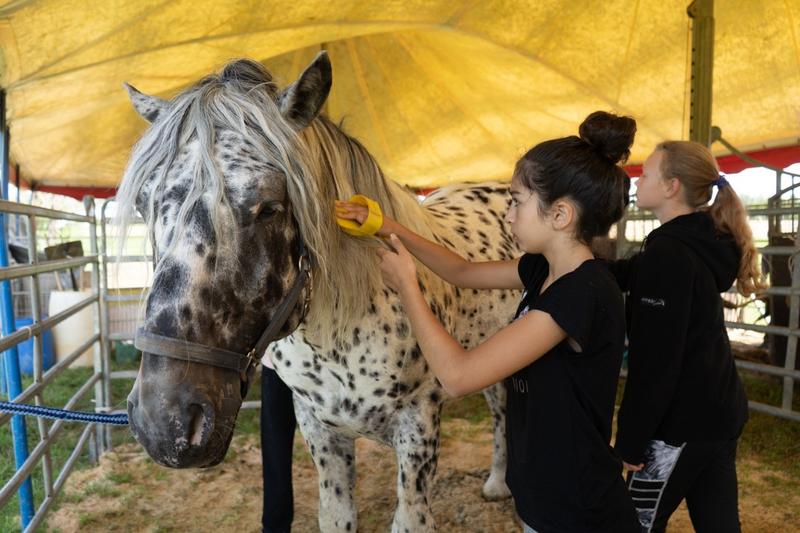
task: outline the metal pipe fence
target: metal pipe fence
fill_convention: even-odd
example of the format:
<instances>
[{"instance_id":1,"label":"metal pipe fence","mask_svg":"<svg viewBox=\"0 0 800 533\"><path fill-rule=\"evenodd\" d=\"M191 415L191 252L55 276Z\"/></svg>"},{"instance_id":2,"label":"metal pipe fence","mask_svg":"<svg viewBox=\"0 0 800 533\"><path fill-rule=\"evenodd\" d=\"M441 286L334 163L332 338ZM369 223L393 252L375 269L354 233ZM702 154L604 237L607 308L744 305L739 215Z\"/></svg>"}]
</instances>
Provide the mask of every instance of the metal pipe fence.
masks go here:
<instances>
[{"instance_id":1,"label":"metal pipe fence","mask_svg":"<svg viewBox=\"0 0 800 533\"><path fill-rule=\"evenodd\" d=\"M104 317L99 304L99 270L100 258L97 252L96 218L94 200L88 197L84 199L86 214L80 215L0 200L0 213L19 215L25 220L29 263L0 268L0 282L29 277L32 323L0 338L0 351L4 351L4 361L17 356L15 351L8 351L29 339L33 339L32 360L32 383L17 394L9 394L9 400L16 403L33 403L43 406L43 396L48 386L90 348L94 348L92 374L81 384L63 407L70 410L94 392L93 399L96 412L108 411L107 390L104 386L108 372L108 354L101 340ZM88 446L91 460L108 449L108 442L93 423L85 427L60 471L54 472L50 448L62 431L64 422L37 418L38 440L32 451L27 449L27 439L16 439L18 428L26 432L25 417L0 414L0 427L17 420L11 427L16 446L22 446L21 455L23 460L12 477L0 487L0 507L5 506L40 466L42 475L43 497L32 517L23 512L22 527L24 531L33 531L42 521L79 457ZM39 262L36 227L37 217L88 224L90 233L90 254L83 257ZM63 270L91 265L91 292L84 299L45 319L40 302L40 277ZM94 306L94 324L90 331L70 333L84 335L78 346L68 354L60 354L59 360L49 369L45 370L43 356L43 335L59 324L85 309ZM6 365L6 378L21 383L17 365Z\"/></svg>"},{"instance_id":2,"label":"metal pipe fence","mask_svg":"<svg viewBox=\"0 0 800 533\"><path fill-rule=\"evenodd\" d=\"M94 347L93 372L63 407L70 410L93 391L96 412L109 412L114 404L111 394L111 380L136 378L133 370L111 371L110 354L123 343L130 343L141 320L141 303L146 295L150 275L143 276L140 283L125 293L118 284L110 285L110 270L126 264L149 273L153 257L114 249L120 237L108 224L112 218L106 211L113 201L105 202L97 218L92 200L87 200L85 216L8 202L0 200L0 212L22 215L28 226L30 264L0 268L0 282L29 276L33 323L1 338L0 351L4 351L28 339L34 339L34 382L14 398L14 402L42 404L45 388L89 348ZM37 466L41 466L44 497L32 518L24 526L24 531L31 531L40 525L79 457L88 446L93 458L112 448L111 426L87 425L80 434L76 444L60 471L54 473L49 448L62 431L64 422L38 419L39 440L15 474L0 489L0 507L5 506ZM800 313L800 262L792 261L790 286L773 286L764 295L787 297L790 302L790 315L788 325L757 324L740 319L726 321L726 327L786 337L787 342L785 363L781 366L742 360L735 361L740 370L782 378L781 406L750 401L750 409L800 422L800 413L792 409L794 387L800 380L800 370L795 369ZM41 262L37 260L35 226L37 216L89 224L90 254L84 257ZM49 317L44 317L39 303L40 277L60 270L92 265L91 293L84 299ZM95 309L94 326L79 346L58 360L49 370L43 371L42 336L57 325L88 307ZM758 249L763 256L794 259L800 250L796 229L800 207L777 199L766 206L754 207L748 210L751 217L768 220L768 228L794 231L793 245L768 245ZM639 245L639 241L658 224L652 216L632 209L617 226L617 255L621 257ZM0 413L0 428L16 417ZM260 401L243 403L243 408L260 408ZM778 193L794 192L794 186ZM134 222L143 228L143 221Z\"/></svg>"}]
</instances>

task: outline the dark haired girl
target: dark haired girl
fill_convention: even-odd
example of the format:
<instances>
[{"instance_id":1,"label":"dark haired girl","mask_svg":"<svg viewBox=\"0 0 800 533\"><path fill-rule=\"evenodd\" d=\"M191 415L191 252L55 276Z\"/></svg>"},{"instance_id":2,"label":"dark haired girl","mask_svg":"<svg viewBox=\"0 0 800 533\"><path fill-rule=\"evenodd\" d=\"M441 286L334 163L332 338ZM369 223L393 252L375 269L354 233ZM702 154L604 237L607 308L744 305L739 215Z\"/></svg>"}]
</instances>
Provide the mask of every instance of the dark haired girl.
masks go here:
<instances>
[{"instance_id":1,"label":"dark haired girl","mask_svg":"<svg viewBox=\"0 0 800 533\"><path fill-rule=\"evenodd\" d=\"M462 396L504 379L508 390L507 440L509 455L507 481L527 531L551 532L576 531L639 532L638 520L621 474L622 466L610 447L612 414L625 334L622 294L605 266L594 259L588 244L594 236L604 235L621 215L627 203L628 177L617 163L626 158L635 132L634 120L599 112L591 114L580 127L580 135L544 142L531 149L517 164L511 184L511 206L506 217L525 255L515 260L472 263L386 218L378 235L387 236L397 253L380 250L385 283L399 293L423 353L443 387L451 396ZM449 283L462 287L525 289L515 320L483 343L465 351L437 320L421 294L411 253ZM340 202L337 215L364 223L365 207Z\"/></svg>"}]
</instances>

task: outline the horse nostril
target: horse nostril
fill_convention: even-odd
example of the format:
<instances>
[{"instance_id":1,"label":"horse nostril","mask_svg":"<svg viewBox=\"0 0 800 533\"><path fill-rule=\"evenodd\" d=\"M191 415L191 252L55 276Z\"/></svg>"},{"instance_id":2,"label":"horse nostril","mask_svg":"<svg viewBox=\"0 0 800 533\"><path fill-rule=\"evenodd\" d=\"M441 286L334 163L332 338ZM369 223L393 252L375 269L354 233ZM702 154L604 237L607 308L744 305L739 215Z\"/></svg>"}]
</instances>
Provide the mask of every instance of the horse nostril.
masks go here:
<instances>
[{"instance_id":1,"label":"horse nostril","mask_svg":"<svg viewBox=\"0 0 800 533\"><path fill-rule=\"evenodd\" d=\"M213 416L210 417L206 416L206 410L200 404L191 404L189 407L189 437L188 439L190 446L202 446L205 442L210 434L213 423Z\"/></svg>"},{"instance_id":2,"label":"horse nostril","mask_svg":"<svg viewBox=\"0 0 800 533\"><path fill-rule=\"evenodd\" d=\"M134 416L137 406L136 402L134 401L130 398L128 398L126 404L126 408L129 418L129 420L132 420Z\"/></svg>"}]
</instances>

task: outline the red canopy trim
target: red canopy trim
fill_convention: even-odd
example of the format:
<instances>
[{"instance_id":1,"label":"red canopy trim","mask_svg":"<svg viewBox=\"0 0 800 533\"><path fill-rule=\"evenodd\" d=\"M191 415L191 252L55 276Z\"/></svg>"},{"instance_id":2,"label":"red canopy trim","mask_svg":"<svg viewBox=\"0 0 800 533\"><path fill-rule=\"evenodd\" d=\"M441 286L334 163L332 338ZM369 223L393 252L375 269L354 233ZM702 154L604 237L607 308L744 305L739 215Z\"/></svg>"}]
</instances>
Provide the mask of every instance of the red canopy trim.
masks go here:
<instances>
[{"instance_id":1,"label":"red canopy trim","mask_svg":"<svg viewBox=\"0 0 800 533\"><path fill-rule=\"evenodd\" d=\"M770 166L782 169L800 161L800 145L790 146L747 152L747 155ZM757 166L743 160L736 155L730 154L731 155L721 156L716 158L722 173L731 174L737 173L745 169ZM642 169L642 165L629 165L624 167L630 176L637 177L641 175Z\"/></svg>"},{"instance_id":2,"label":"red canopy trim","mask_svg":"<svg viewBox=\"0 0 800 533\"><path fill-rule=\"evenodd\" d=\"M34 191L39 192L44 192L71 197L81 201L84 196L89 195L98 198L109 198L115 196L117 191L115 188L81 187L57 186L38 185L34 187Z\"/></svg>"},{"instance_id":3,"label":"red canopy trim","mask_svg":"<svg viewBox=\"0 0 800 533\"><path fill-rule=\"evenodd\" d=\"M776 168L783 168L800 161L800 145L783 147L747 152L750 157ZM80 200L86 195L90 195L96 198L108 198L116 195L116 188L82 187L40 185L34 185L34 190L67 196ZM728 174L732 174L754 166L735 155L725 155L717 158L721 171ZM641 175L642 165L629 165L624 167L630 176L636 177ZM416 189L416 193L422 196L426 196L437 189L437 187ZM21 187L31 189L30 184L22 180ZM11 182L15 184L14 170L12 166Z\"/></svg>"}]
</instances>

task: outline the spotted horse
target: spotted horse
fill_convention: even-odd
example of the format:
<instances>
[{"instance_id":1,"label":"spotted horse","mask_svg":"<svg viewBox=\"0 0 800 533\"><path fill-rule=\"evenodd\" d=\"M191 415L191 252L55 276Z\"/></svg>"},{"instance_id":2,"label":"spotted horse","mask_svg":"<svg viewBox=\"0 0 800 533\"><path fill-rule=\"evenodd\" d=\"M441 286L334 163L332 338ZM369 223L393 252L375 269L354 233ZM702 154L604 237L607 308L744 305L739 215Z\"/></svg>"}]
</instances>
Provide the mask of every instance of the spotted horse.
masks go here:
<instances>
[{"instance_id":1,"label":"spotted horse","mask_svg":"<svg viewBox=\"0 0 800 533\"><path fill-rule=\"evenodd\" d=\"M206 467L219 463L225 455L253 368L254 349L264 345L262 331L271 330L266 355L293 392L297 419L319 473L319 525L322 532L356 531L354 438L367 437L395 448L397 463L397 503L391 531L435 531L429 498L437 464L443 391L423 357L396 294L383 285L374 249L381 241L348 236L336 227L332 201L360 192L376 199L390 217L472 260L505 260L520 254L504 221L509 190L501 183L452 186L434 193L422 205L412 192L387 179L368 151L320 112L332 84L331 64L323 51L293 84L279 91L267 69L252 60L238 60L193 85L168 101L128 88L135 109L151 123L133 150L118 193L121 224L126 228L137 211L146 222L154 254L155 269L142 328L136 336L144 351L138 376L127 401L131 432L156 462L171 467ZM420 266L420 285L434 313L466 348L480 342L511 320L518 295L510 291L464 290L451 286ZM506 498L505 389L497 385L485 391L494 419L494 457L482 494L488 498Z\"/></svg>"}]
</instances>

